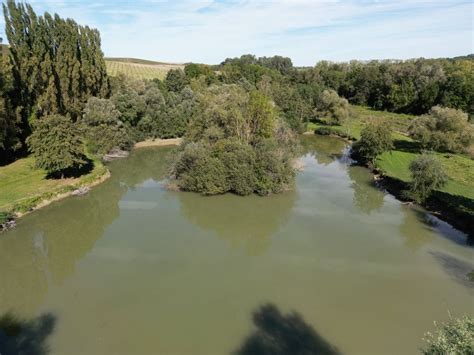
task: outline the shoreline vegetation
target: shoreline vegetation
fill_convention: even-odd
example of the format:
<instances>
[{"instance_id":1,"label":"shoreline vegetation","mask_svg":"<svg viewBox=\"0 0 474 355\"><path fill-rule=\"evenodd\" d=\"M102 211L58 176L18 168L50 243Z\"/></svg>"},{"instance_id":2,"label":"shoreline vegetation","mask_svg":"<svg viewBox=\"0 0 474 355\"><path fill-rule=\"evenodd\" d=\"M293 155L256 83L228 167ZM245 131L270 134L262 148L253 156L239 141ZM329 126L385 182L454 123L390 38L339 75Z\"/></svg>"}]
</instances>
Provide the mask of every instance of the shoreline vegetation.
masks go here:
<instances>
[{"instance_id":1,"label":"shoreline vegetation","mask_svg":"<svg viewBox=\"0 0 474 355\"><path fill-rule=\"evenodd\" d=\"M39 194L34 194L9 201L0 200L0 232L7 230L14 226L14 221L26 215L49 205L54 202L76 195L80 195L79 191L86 191L106 181L112 174L105 164L98 160L94 160L94 169L90 173L78 178L69 178L52 181L56 184L49 184L53 179L37 179L37 183L46 182L48 186L39 189L44 190ZM34 168L31 159L25 158L3 167L0 167L0 190L10 188L16 183L13 181L6 181L6 177L11 177L10 169L16 167L12 165L25 165L19 173L22 175L15 182L21 184L21 179L28 178L27 174L36 175L40 174L47 175L39 169ZM161 147L181 144L183 138L172 138L168 139L157 139L138 142L134 145L133 149L147 148L152 147ZM1 180L5 177L5 181Z\"/></svg>"},{"instance_id":2,"label":"shoreline vegetation","mask_svg":"<svg viewBox=\"0 0 474 355\"><path fill-rule=\"evenodd\" d=\"M409 172L409 164L424 151L417 143L410 138L407 132L410 123L417 116L403 115L387 112L375 111L369 108L357 106L351 106L351 113L349 118L340 125L328 125L323 121L309 123L305 134L327 135L342 139L352 145L360 139L362 129L368 124L375 121L384 119L392 124L393 149L379 155L373 163L365 164L357 160L356 164L369 168L374 178L374 186L386 191L403 203L415 204L422 207L429 213L448 223L455 228L466 234L467 238L466 242L470 245L474 242L474 199L472 182L469 177L474 167L474 162L470 153L433 153L443 166L448 175L448 182L444 187L437 189L424 201L415 202L406 194L409 190L411 178Z\"/></svg>"}]
</instances>

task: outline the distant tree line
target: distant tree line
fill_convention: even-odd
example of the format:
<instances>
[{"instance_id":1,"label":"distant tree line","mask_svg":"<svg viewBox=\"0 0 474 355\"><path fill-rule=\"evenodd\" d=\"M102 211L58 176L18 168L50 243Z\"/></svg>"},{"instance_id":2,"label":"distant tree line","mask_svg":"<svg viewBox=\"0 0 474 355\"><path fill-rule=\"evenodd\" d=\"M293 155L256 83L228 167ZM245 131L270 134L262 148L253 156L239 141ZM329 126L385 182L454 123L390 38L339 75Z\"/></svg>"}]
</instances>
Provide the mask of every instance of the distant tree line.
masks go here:
<instances>
[{"instance_id":1,"label":"distant tree line","mask_svg":"<svg viewBox=\"0 0 474 355\"><path fill-rule=\"evenodd\" d=\"M474 62L472 57L455 59L417 59L402 61L392 61L388 60L364 62L354 61L347 63L333 63L324 61L319 63L313 68L301 71L300 75L306 77L306 81L316 82L323 86L336 90L338 94L348 99L350 103L369 106L375 109L401 113L420 114L427 113L432 107L437 105L459 109L474 116Z\"/></svg>"}]
</instances>

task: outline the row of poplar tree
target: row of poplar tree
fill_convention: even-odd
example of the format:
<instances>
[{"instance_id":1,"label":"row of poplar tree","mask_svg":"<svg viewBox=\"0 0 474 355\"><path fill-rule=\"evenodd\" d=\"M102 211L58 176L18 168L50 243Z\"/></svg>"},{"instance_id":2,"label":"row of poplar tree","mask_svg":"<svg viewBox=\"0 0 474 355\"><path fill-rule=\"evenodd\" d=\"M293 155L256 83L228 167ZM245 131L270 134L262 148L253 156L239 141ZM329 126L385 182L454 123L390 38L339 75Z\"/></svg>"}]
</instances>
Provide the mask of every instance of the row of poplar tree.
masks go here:
<instances>
[{"instance_id":1,"label":"row of poplar tree","mask_svg":"<svg viewBox=\"0 0 474 355\"><path fill-rule=\"evenodd\" d=\"M80 26L75 21L46 13L42 16L38 16L30 5L8 0L3 6L5 21L5 31L9 42L8 56L2 63L0 74L0 163L11 159L26 149L25 140L31 133L31 127L34 121L44 116L55 114L67 115L74 121L80 116L85 103L92 96L102 98L108 96L110 90L99 32L86 26Z\"/></svg>"}]
</instances>

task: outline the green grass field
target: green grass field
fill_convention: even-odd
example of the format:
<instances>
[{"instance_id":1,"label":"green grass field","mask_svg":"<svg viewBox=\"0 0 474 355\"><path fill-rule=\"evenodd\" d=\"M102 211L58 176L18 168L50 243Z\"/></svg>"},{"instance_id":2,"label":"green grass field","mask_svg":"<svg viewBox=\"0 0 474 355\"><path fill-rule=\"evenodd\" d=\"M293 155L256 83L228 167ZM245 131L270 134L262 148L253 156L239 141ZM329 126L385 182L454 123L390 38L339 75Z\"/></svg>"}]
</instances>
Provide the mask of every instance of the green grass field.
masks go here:
<instances>
[{"instance_id":1,"label":"green grass field","mask_svg":"<svg viewBox=\"0 0 474 355\"><path fill-rule=\"evenodd\" d=\"M58 194L73 190L79 186L93 182L107 171L104 165L99 161L94 161L94 167L91 172L78 178L58 179L47 179L45 170L34 168L34 161L32 157L27 157L16 161L8 165L0 167L0 211L7 212L24 212L33 207L43 200L51 198Z\"/></svg>"},{"instance_id":2,"label":"green grass field","mask_svg":"<svg viewBox=\"0 0 474 355\"><path fill-rule=\"evenodd\" d=\"M138 79L147 80L151 80L156 78L162 80L170 69L184 68L184 65L178 64L171 64L146 61L138 61L133 59L121 58L114 59L106 59L107 73L111 76L115 76L121 73Z\"/></svg>"}]
</instances>

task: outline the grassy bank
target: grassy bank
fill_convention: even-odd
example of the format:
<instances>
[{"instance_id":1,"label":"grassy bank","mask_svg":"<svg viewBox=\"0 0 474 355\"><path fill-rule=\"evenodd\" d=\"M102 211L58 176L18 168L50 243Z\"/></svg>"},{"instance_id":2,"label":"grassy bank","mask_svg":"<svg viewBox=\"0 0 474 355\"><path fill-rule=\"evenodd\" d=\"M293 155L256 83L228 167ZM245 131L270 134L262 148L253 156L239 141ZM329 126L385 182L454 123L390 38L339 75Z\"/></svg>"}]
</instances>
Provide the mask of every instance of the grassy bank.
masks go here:
<instances>
[{"instance_id":1,"label":"grassy bank","mask_svg":"<svg viewBox=\"0 0 474 355\"><path fill-rule=\"evenodd\" d=\"M94 166L91 172L78 178L56 179L48 179L45 170L34 168L34 160L30 157L20 159L9 165L0 167L0 213L7 215L15 214L20 215L35 209L50 202L68 195L76 189L82 186L89 186L103 180L109 173L107 168L98 160L94 160Z\"/></svg>"},{"instance_id":2,"label":"grassy bank","mask_svg":"<svg viewBox=\"0 0 474 355\"><path fill-rule=\"evenodd\" d=\"M410 180L409 164L422 152L419 144L408 137L407 132L410 122L415 116L376 111L363 107L351 106L351 116L342 126L327 126L321 123L312 123L308 124L308 130L323 128L332 134L359 140L361 131L366 124L372 120L383 118L388 120L392 124L395 149L379 156L376 161L375 168L382 176L387 178L391 181L392 191L396 193L398 189L407 188ZM466 231L465 225L472 227L474 218L474 160L466 154L434 153L442 165L448 177L448 182L444 187L434 192L431 198L426 202L425 207L449 217L449 222Z\"/></svg>"},{"instance_id":3,"label":"grassy bank","mask_svg":"<svg viewBox=\"0 0 474 355\"><path fill-rule=\"evenodd\" d=\"M13 216L20 216L28 212L44 206L52 202L68 196L79 187L95 185L105 180L110 174L108 170L98 158L93 160L93 168L91 172L78 178L54 179L48 179L45 170L34 168L34 160L31 156L16 161L6 166L0 166L0 225ZM135 144L134 149L146 147L159 146L180 145L182 138L175 138L173 139L160 139L143 141Z\"/></svg>"}]
</instances>

